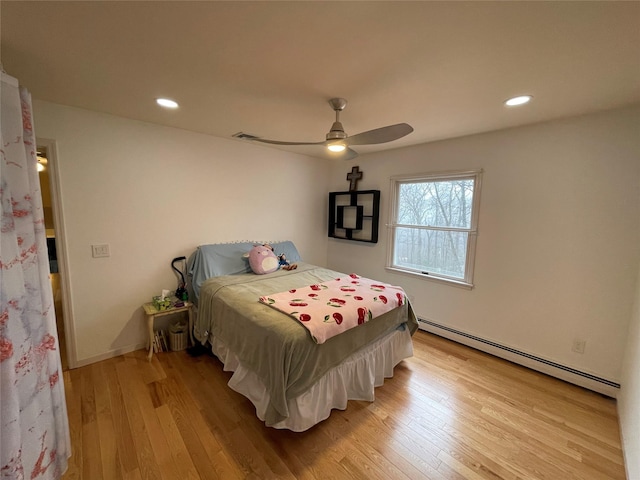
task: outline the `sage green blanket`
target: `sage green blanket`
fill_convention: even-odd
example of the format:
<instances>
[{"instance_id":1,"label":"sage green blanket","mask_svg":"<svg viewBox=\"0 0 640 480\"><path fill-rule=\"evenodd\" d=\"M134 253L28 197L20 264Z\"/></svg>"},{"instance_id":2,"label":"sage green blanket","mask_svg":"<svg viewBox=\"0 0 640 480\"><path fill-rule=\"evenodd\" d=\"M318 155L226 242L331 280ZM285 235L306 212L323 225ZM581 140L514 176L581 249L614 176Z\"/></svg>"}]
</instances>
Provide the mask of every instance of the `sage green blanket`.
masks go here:
<instances>
[{"instance_id":1,"label":"sage green blanket","mask_svg":"<svg viewBox=\"0 0 640 480\"><path fill-rule=\"evenodd\" d=\"M354 352L405 324L412 334L417 330L418 324L414 313L409 303L395 309L362 325L334 337L321 344L317 344L311 339L309 331L292 317L259 302L261 296L310 285L330 280L346 274L300 262L296 270L288 271L282 270L266 275L244 274L215 277L205 281L200 288L199 309L194 331L195 337L204 345L211 335L222 341L239 359L242 365L256 373L262 381L270 394L270 406L266 414L265 422L268 426L289 417L287 400L295 398L304 392L329 370L339 364Z\"/></svg>"}]
</instances>

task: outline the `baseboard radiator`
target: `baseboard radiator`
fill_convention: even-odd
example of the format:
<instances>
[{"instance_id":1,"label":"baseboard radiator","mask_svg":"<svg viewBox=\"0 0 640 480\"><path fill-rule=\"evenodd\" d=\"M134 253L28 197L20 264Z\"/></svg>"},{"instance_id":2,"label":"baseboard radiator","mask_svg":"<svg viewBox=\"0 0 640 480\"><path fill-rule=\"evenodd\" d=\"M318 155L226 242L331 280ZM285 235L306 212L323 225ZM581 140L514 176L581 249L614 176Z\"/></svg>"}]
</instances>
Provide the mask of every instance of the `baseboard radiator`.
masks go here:
<instances>
[{"instance_id":1,"label":"baseboard radiator","mask_svg":"<svg viewBox=\"0 0 640 480\"><path fill-rule=\"evenodd\" d=\"M616 398L620 388L619 383L548 360L468 333L421 318L417 318L421 329L437 335L471 347L546 374L597 392L611 397Z\"/></svg>"}]
</instances>

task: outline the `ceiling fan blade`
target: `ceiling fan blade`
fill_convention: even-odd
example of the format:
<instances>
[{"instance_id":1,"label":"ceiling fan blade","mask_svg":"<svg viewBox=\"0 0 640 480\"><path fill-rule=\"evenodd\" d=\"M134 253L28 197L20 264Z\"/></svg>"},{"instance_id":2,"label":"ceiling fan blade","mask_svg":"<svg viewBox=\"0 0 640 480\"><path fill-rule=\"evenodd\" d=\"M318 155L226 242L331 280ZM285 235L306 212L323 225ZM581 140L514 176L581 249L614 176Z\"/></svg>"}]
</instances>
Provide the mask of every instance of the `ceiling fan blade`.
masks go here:
<instances>
[{"instance_id":1,"label":"ceiling fan blade","mask_svg":"<svg viewBox=\"0 0 640 480\"><path fill-rule=\"evenodd\" d=\"M318 145L323 145L325 146L331 143L326 141L322 142L292 142L280 141L265 139L254 137L247 137L247 140L269 144L278 145L291 145L295 146ZM347 147L344 151L340 152L331 152L327 150L327 154L334 159L345 160L349 160L354 158L358 156L357 152Z\"/></svg>"},{"instance_id":2,"label":"ceiling fan blade","mask_svg":"<svg viewBox=\"0 0 640 480\"><path fill-rule=\"evenodd\" d=\"M249 138L249 140L264 143L278 145L322 145L326 142L292 142L272 140L259 138Z\"/></svg>"},{"instance_id":3,"label":"ceiling fan blade","mask_svg":"<svg viewBox=\"0 0 640 480\"><path fill-rule=\"evenodd\" d=\"M329 158L344 161L350 160L357 157L358 153L350 148L346 148L346 149L340 152L332 152L327 150L326 154Z\"/></svg>"},{"instance_id":4,"label":"ceiling fan blade","mask_svg":"<svg viewBox=\"0 0 640 480\"><path fill-rule=\"evenodd\" d=\"M394 141L407 135L415 130L411 126L405 123L400 123L360 133L346 138L345 143L349 145L358 145L379 144Z\"/></svg>"}]
</instances>

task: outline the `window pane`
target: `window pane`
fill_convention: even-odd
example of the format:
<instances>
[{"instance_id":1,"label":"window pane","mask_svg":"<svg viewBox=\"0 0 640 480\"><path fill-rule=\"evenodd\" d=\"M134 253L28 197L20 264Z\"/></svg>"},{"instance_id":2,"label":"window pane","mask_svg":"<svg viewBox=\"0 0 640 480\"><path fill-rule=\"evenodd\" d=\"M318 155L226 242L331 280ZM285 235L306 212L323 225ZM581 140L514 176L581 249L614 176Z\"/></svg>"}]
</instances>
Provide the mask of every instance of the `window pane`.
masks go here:
<instances>
[{"instance_id":1,"label":"window pane","mask_svg":"<svg viewBox=\"0 0 640 480\"><path fill-rule=\"evenodd\" d=\"M398 223L425 226L470 228L474 185L474 179L456 179L452 180L406 183L400 183L399 188Z\"/></svg>"},{"instance_id":2,"label":"window pane","mask_svg":"<svg viewBox=\"0 0 640 480\"><path fill-rule=\"evenodd\" d=\"M408 268L430 273L444 275L464 280L468 236L468 232L456 232L422 229L417 229L398 227L395 234L394 266Z\"/></svg>"}]
</instances>

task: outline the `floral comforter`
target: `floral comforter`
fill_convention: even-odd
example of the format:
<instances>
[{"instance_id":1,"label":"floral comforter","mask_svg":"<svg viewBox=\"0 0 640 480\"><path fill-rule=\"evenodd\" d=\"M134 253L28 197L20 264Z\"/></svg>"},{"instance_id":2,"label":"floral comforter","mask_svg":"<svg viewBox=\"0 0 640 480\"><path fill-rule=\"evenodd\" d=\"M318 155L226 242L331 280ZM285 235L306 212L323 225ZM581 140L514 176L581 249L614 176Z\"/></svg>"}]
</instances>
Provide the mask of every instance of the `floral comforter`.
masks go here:
<instances>
[{"instance_id":1,"label":"floral comforter","mask_svg":"<svg viewBox=\"0 0 640 480\"><path fill-rule=\"evenodd\" d=\"M287 291L259 297L261 302L295 318L309 330L314 341L319 344L336 335L365 323L395 308L406 304L406 295L402 288L366 278L353 274L333 280Z\"/></svg>"}]
</instances>

